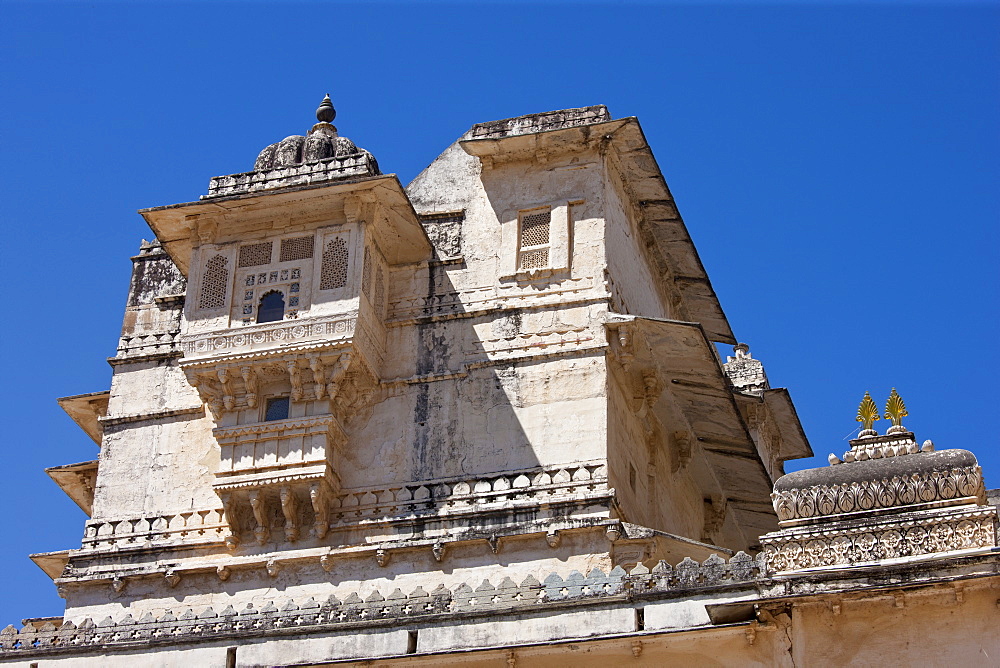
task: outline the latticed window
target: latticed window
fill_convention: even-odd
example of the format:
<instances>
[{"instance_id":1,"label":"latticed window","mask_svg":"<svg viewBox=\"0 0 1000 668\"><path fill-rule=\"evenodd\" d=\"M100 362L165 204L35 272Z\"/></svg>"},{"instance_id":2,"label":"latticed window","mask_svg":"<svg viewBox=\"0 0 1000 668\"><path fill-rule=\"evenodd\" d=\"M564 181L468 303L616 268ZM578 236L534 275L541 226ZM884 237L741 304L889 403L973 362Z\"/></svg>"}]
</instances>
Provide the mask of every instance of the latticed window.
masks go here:
<instances>
[{"instance_id":1,"label":"latticed window","mask_svg":"<svg viewBox=\"0 0 1000 668\"><path fill-rule=\"evenodd\" d=\"M199 300L199 308L206 309L215 309L225 307L229 275L228 264L228 259L220 255L215 255L206 262L205 270L203 275Z\"/></svg>"},{"instance_id":2,"label":"latticed window","mask_svg":"<svg viewBox=\"0 0 1000 668\"><path fill-rule=\"evenodd\" d=\"M279 259L280 262L307 259L312 258L314 249L314 236L306 236L281 240Z\"/></svg>"},{"instance_id":3,"label":"latticed window","mask_svg":"<svg viewBox=\"0 0 1000 668\"><path fill-rule=\"evenodd\" d=\"M290 401L289 397L276 397L268 400L266 406L264 420L269 421L287 419L289 416Z\"/></svg>"},{"instance_id":4,"label":"latticed window","mask_svg":"<svg viewBox=\"0 0 1000 668\"><path fill-rule=\"evenodd\" d=\"M258 266L269 264L271 262L272 244L269 240L269 242L258 243L241 246L239 250L238 265L239 268Z\"/></svg>"},{"instance_id":5,"label":"latticed window","mask_svg":"<svg viewBox=\"0 0 1000 668\"><path fill-rule=\"evenodd\" d=\"M518 269L526 270L549 267L551 210L547 208L522 213L520 219L519 226Z\"/></svg>"},{"instance_id":6,"label":"latticed window","mask_svg":"<svg viewBox=\"0 0 1000 668\"><path fill-rule=\"evenodd\" d=\"M326 244L322 257L320 284L320 290L343 288L347 283L348 260L348 250L346 241L342 238L338 237Z\"/></svg>"},{"instance_id":7,"label":"latticed window","mask_svg":"<svg viewBox=\"0 0 1000 668\"><path fill-rule=\"evenodd\" d=\"M366 247L365 249L363 265L362 288L364 295L370 299L371 265L371 255L370 250Z\"/></svg>"}]
</instances>

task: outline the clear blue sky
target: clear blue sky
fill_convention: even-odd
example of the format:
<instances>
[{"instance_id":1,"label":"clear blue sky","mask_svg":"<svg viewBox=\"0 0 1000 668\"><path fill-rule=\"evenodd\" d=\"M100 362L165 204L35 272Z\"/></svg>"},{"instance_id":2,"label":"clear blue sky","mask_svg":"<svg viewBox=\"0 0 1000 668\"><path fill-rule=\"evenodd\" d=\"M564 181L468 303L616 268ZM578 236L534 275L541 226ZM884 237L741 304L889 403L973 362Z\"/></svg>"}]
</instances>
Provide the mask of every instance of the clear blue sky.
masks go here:
<instances>
[{"instance_id":1,"label":"clear blue sky","mask_svg":"<svg viewBox=\"0 0 1000 668\"><path fill-rule=\"evenodd\" d=\"M4 473L0 501L4 514L0 624L63 611L49 579L26 558L28 553L78 547L85 517L42 472L43 467L95 459L98 449L57 407L55 397L107 389L129 280L130 256L150 233L135 209L198 199L211 176L249 170L263 145L307 130L324 92L333 95L340 132L374 153L383 169L407 182L472 123L540 111L602 103L617 117L638 115L738 338L764 361L773 386L788 386L819 459L790 466L825 465L826 453L846 450L857 404L866 389L881 403L896 386L913 414L904 423L942 448L967 447L979 455L990 487L1000 487L1000 456L996 435L1000 165L1000 3L760 4L749 3L351 4L339 3L0 3L0 185L3 232L0 266L19 308L8 305L2 331Z\"/></svg>"}]
</instances>

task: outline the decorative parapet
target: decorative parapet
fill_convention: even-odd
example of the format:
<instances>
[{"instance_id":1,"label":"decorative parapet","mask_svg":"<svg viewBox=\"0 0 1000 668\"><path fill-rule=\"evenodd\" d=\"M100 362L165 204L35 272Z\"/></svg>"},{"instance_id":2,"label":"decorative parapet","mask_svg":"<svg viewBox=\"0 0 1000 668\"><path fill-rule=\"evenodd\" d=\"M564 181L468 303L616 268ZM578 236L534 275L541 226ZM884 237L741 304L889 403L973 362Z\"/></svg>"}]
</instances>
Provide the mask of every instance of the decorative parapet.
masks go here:
<instances>
[{"instance_id":1,"label":"decorative parapet","mask_svg":"<svg viewBox=\"0 0 1000 668\"><path fill-rule=\"evenodd\" d=\"M108 617L97 623L88 618L77 624L68 620L58 627L49 622L40 627L28 624L19 630L10 624L0 632L0 657L82 652L90 648L125 647L163 643L171 645L291 632L302 634L335 631L339 629L398 624L405 620L442 620L454 615L494 615L545 610L551 606L599 604L633 597L664 598L711 590L747 586L763 577L762 562L740 551L727 562L716 554L699 563L687 557L676 566L661 561L651 569L639 564L628 572L618 566L608 574L595 568L586 576L574 570L565 578L554 572L540 581L530 575L519 584L506 576L497 582L462 583L450 589L442 584L429 591L419 587L407 595L397 588L387 594L374 590L368 593L356 591L341 598L332 595L322 603L312 598L297 604L293 599L271 601L259 609L250 604L238 611L230 605L218 612L211 606L199 612L189 609L180 614L169 611L157 617L148 612L136 621L129 613L117 620Z\"/></svg>"},{"instance_id":2,"label":"decorative parapet","mask_svg":"<svg viewBox=\"0 0 1000 668\"><path fill-rule=\"evenodd\" d=\"M357 316L339 316L332 318L319 318L299 321L247 326L234 331L230 329L200 334L186 335L182 338L181 348L188 359L224 354L251 354L259 350L314 341L321 341L325 344L332 340L347 339L353 336L357 322Z\"/></svg>"},{"instance_id":3,"label":"decorative parapet","mask_svg":"<svg viewBox=\"0 0 1000 668\"><path fill-rule=\"evenodd\" d=\"M117 358L123 358L144 357L152 355L169 355L177 352L179 344L180 329L176 330L150 333L124 334L120 337L117 352Z\"/></svg>"},{"instance_id":4,"label":"decorative parapet","mask_svg":"<svg viewBox=\"0 0 1000 668\"><path fill-rule=\"evenodd\" d=\"M442 515L490 509L488 507L512 504L536 505L596 493L607 492L607 468L599 461L578 464L517 471L487 477L448 479L388 488L375 488L338 494L331 502L331 525L355 524L360 519L389 517L395 515Z\"/></svg>"},{"instance_id":5,"label":"decorative parapet","mask_svg":"<svg viewBox=\"0 0 1000 668\"><path fill-rule=\"evenodd\" d=\"M471 131L471 139L493 139L577 127L610 121L611 117L606 106L602 105L540 113L482 123L474 125Z\"/></svg>"},{"instance_id":6,"label":"decorative parapet","mask_svg":"<svg viewBox=\"0 0 1000 668\"><path fill-rule=\"evenodd\" d=\"M277 168L220 176L211 178L208 193L201 199L247 194L264 190L322 183L350 178L356 178L379 175L380 171L374 157L366 151L362 150L354 154Z\"/></svg>"},{"instance_id":7,"label":"decorative parapet","mask_svg":"<svg viewBox=\"0 0 1000 668\"><path fill-rule=\"evenodd\" d=\"M992 507L973 506L962 509L945 509L862 521L849 525L817 526L767 534L761 540L768 566L773 572L784 572L815 568L869 565L892 560L922 557L930 555L996 547L997 511Z\"/></svg>"},{"instance_id":8,"label":"decorative parapet","mask_svg":"<svg viewBox=\"0 0 1000 668\"><path fill-rule=\"evenodd\" d=\"M996 548L997 544L997 508L988 505L981 470L972 452L957 449L935 452L930 440L919 448L913 435L900 424L908 411L894 388L886 405L886 417L893 422L886 435L880 436L872 427L879 418L877 406L867 391L856 415L863 428L842 460L830 454L830 467L798 471L777 479L771 496L781 530L761 536L761 543L770 567L778 572L857 566L959 554Z\"/></svg>"},{"instance_id":9,"label":"decorative parapet","mask_svg":"<svg viewBox=\"0 0 1000 668\"><path fill-rule=\"evenodd\" d=\"M328 496L327 523L318 533L325 535L327 530L338 530L376 522L389 522L396 518L430 518L479 513L508 508L535 507L540 505L609 496L606 465L595 461L561 466L529 469L473 478L450 478L396 486L343 490ZM222 508L180 513L118 519L100 519L87 521L83 549L93 550L160 545L178 540L223 542L231 531ZM300 524L317 521L311 516L300 520ZM312 506L303 502L301 512L305 513ZM226 485L226 478L217 478L217 485Z\"/></svg>"}]
</instances>

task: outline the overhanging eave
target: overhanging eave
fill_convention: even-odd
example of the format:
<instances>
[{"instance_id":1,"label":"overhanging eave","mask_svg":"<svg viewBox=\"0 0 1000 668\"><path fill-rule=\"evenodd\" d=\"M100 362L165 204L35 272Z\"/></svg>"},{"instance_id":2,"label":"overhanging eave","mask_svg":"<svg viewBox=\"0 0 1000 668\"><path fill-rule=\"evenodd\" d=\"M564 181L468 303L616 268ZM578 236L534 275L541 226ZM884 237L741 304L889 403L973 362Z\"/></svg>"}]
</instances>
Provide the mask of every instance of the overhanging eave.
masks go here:
<instances>
[{"instance_id":1,"label":"overhanging eave","mask_svg":"<svg viewBox=\"0 0 1000 668\"><path fill-rule=\"evenodd\" d=\"M110 391L103 391L65 397L56 399L60 406L96 444L101 445L103 433L103 427L99 419L107 414Z\"/></svg>"},{"instance_id":2,"label":"overhanging eave","mask_svg":"<svg viewBox=\"0 0 1000 668\"><path fill-rule=\"evenodd\" d=\"M750 526L771 529L776 526L773 512L768 509L772 485L710 340L700 324L687 322L627 316L620 316L608 324L612 327L627 322L636 328L636 347L642 341L642 349L635 352L636 363L646 368L655 367L666 388L658 401L663 402L668 393L691 427L707 462L730 505ZM659 413L667 414L666 408L653 408Z\"/></svg>"},{"instance_id":3,"label":"overhanging eave","mask_svg":"<svg viewBox=\"0 0 1000 668\"><path fill-rule=\"evenodd\" d=\"M193 248L199 243L199 230L214 226L214 239L224 241L236 240L227 238L227 227L233 222L259 219L260 224L272 228L275 219L287 216L309 215L321 210L340 211L346 197L368 191L384 209L389 226L383 233L390 247L384 249L391 264L404 264L429 259L432 254L432 247L411 203L395 174L283 188L249 194L216 198L138 210L180 270L187 277Z\"/></svg>"}]
</instances>

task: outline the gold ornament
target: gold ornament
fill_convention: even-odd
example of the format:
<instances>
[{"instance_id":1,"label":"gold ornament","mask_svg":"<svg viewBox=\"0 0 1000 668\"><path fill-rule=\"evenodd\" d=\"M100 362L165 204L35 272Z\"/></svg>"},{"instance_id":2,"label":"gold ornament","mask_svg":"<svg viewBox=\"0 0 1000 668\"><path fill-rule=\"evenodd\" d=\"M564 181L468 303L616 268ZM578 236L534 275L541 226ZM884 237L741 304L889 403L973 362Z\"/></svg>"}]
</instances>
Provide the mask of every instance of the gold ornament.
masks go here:
<instances>
[{"instance_id":1,"label":"gold ornament","mask_svg":"<svg viewBox=\"0 0 1000 668\"><path fill-rule=\"evenodd\" d=\"M902 418L908 416L908 412L902 399L894 387L892 390L886 404L884 417L892 421L892 425L896 427L901 426Z\"/></svg>"},{"instance_id":2,"label":"gold ornament","mask_svg":"<svg viewBox=\"0 0 1000 668\"><path fill-rule=\"evenodd\" d=\"M869 392L866 391L863 399L858 409L856 421L861 422L864 430L871 430L874 422L880 419L877 406L871 397Z\"/></svg>"}]
</instances>

